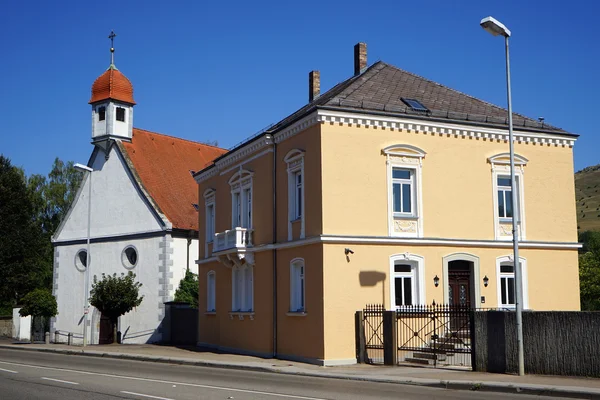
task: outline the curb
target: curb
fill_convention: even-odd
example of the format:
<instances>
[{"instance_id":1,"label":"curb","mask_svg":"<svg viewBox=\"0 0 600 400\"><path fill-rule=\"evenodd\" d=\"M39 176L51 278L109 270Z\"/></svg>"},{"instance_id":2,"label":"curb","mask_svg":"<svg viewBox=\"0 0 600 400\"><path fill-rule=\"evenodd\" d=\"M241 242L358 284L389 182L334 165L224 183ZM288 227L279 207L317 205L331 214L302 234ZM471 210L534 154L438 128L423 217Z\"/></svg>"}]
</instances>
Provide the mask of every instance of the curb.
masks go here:
<instances>
[{"instance_id":1,"label":"curb","mask_svg":"<svg viewBox=\"0 0 600 400\"><path fill-rule=\"evenodd\" d=\"M299 371L287 371L274 367L266 367L209 361L202 361L179 358L159 357L124 353L120 354L104 352L77 350L17 347L9 345L0 345L0 349L5 349L35 352L40 352L103 358L164 363L193 366L261 372L319 378L407 385L455 390L461 390L506 393L571 398L600 400L600 389L542 385L534 384L520 384L486 381L441 380L422 378L405 378L391 379L330 373L318 373Z\"/></svg>"}]
</instances>

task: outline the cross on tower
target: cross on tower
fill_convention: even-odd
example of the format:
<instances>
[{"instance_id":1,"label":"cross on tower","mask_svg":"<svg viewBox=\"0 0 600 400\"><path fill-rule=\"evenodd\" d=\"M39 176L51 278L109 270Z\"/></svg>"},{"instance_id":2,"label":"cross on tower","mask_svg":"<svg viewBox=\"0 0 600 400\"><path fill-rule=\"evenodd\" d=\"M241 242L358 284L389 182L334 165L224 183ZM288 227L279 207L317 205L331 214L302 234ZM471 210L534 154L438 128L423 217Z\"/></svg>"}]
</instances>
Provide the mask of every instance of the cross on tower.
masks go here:
<instances>
[{"instance_id":1,"label":"cross on tower","mask_svg":"<svg viewBox=\"0 0 600 400\"><path fill-rule=\"evenodd\" d=\"M111 30L111 32L109 36L108 37L111 41L111 46L110 50L111 54L111 65L115 64L114 63L114 39L117 35L114 32L114 30Z\"/></svg>"}]
</instances>

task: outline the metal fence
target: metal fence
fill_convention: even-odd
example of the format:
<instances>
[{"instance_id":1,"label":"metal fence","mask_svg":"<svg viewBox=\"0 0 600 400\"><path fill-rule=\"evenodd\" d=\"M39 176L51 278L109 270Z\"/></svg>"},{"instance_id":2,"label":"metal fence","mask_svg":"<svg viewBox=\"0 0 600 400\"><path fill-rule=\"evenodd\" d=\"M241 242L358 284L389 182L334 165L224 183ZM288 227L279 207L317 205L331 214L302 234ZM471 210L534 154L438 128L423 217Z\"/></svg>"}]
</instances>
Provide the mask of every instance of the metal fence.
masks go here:
<instances>
[{"instance_id":1,"label":"metal fence","mask_svg":"<svg viewBox=\"0 0 600 400\"><path fill-rule=\"evenodd\" d=\"M387 311L383 305L369 305L356 314L357 338L357 362L391 365L407 364L437 367L456 367L471 368L473 355L474 309L456 306L432 304L428 305L404 307L394 311Z\"/></svg>"}]
</instances>

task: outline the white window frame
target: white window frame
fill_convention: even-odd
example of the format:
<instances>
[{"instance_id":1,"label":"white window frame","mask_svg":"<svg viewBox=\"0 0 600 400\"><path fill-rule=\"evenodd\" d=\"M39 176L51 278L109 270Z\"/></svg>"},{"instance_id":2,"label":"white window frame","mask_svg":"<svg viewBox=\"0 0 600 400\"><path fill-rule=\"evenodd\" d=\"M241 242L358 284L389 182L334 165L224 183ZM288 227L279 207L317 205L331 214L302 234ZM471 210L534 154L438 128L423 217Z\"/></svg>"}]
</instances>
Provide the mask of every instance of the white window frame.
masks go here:
<instances>
[{"instance_id":1,"label":"white window frame","mask_svg":"<svg viewBox=\"0 0 600 400\"><path fill-rule=\"evenodd\" d=\"M421 305L426 304L425 287L425 283L423 278L425 275L424 257L406 252L408 253L397 254L390 257L390 306L392 310L404 307L403 305L397 305L395 302L395 285L396 277L401 277L412 276L412 295L413 305ZM398 273L395 272L395 267L396 263L401 264L406 264L411 266L411 273L406 273L402 272Z\"/></svg>"},{"instance_id":2,"label":"white window frame","mask_svg":"<svg viewBox=\"0 0 600 400\"><path fill-rule=\"evenodd\" d=\"M232 272L232 308L231 312L254 312L254 287L253 266L251 265L247 264L239 267L233 267Z\"/></svg>"},{"instance_id":3,"label":"white window frame","mask_svg":"<svg viewBox=\"0 0 600 400\"><path fill-rule=\"evenodd\" d=\"M422 149L411 145L403 144L398 144L389 146L382 150L386 157L387 177L388 209L388 232L389 236L405 237L423 237L424 234L423 229L424 223L422 183L422 173L423 159L426 154ZM395 213L393 201L393 186L395 179L393 179L393 169L402 169L411 171L411 213Z\"/></svg>"},{"instance_id":4,"label":"white window frame","mask_svg":"<svg viewBox=\"0 0 600 400\"><path fill-rule=\"evenodd\" d=\"M499 213L498 190L502 188L513 190L513 188L505 187L499 187L498 182L498 177L508 177L510 180L510 159L508 153L500 153L489 158L488 160L492 167L493 210L494 226L494 236L496 240L512 240L512 218L501 217ZM519 228L519 240L526 240L525 206L524 175L525 167L528 161L525 157L515 154L514 158L515 162L515 173L517 196L517 204L513 204L513 216L517 216L517 221Z\"/></svg>"},{"instance_id":5,"label":"white window frame","mask_svg":"<svg viewBox=\"0 0 600 400\"><path fill-rule=\"evenodd\" d=\"M207 273L207 299L206 312L216 312L216 272L212 270Z\"/></svg>"},{"instance_id":6,"label":"white window frame","mask_svg":"<svg viewBox=\"0 0 600 400\"><path fill-rule=\"evenodd\" d=\"M245 170L240 167L239 171L234 174L230 179L229 182L231 188L232 210L232 229L239 227L243 227L247 229L253 229L253 176L254 174L250 171Z\"/></svg>"},{"instance_id":7,"label":"white window frame","mask_svg":"<svg viewBox=\"0 0 600 400\"><path fill-rule=\"evenodd\" d=\"M501 281L502 278L514 277L514 271L512 274L508 273L501 273L501 265L514 265L514 260L512 255L498 257L496 260L496 274L497 296L497 300L498 308L515 309L515 304L502 304ZM521 266L523 293L523 309L529 309L528 283L528 274L527 261L524 257L519 257Z\"/></svg>"},{"instance_id":8,"label":"white window frame","mask_svg":"<svg viewBox=\"0 0 600 400\"><path fill-rule=\"evenodd\" d=\"M415 178L415 168L401 168L396 166L392 166L392 212L394 217L416 217L415 208L416 191ZM394 210L395 201L394 196L394 185L400 185L400 207L403 208L403 191L402 189L403 185L410 185L410 212L400 211ZM393 175L394 170L407 171L409 174L409 178L394 178Z\"/></svg>"},{"instance_id":9,"label":"white window frame","mask_svg":"<svg viewBox=\"0 0 600 400\"><path fill-rule=\"evenodd\" d=\"M306 283L305 276L306 272L304 259L300 258L295 258L290 263L290 304L289 313L306 313L306 306L305 287Z\"/></svg>"},{"instance_id":10,"label":"white window frame","mask_svg":"<svg viewBox=\"0 0 600 400\"><path fill-rule=\"evenodd\" d=\"M205 247L204 258L209 258L208 249L208 244L213 243L216 231L216 193L214 189L210 188L204 191L203 196L205 200L205 236L206 234L205 243ZM208 216L210 207L212 207L212 221L209 221ZM208 225L211 224L212 226Z\"/></svg>"},{"instance_id":11,"label":"white window frame","mask_svg":"<svg viewBox=\"0 0 600 400\"><path fill-rule=\"evenodd\" d=\"M306 213L305 202L306 182L304 170L304 159L305 151L298 149L293 149L286 154L283 160L287 163L288 183L288 241L293 240L292 229L292 223L299 220L301 224L300 235L300 239L305 238L305 223ZM296 179L299 174L301 178L301 195L299 199L297 193L298 188ZM298 209L300 206L301 212L298 216Z\"/></svg>"}]
</instances>

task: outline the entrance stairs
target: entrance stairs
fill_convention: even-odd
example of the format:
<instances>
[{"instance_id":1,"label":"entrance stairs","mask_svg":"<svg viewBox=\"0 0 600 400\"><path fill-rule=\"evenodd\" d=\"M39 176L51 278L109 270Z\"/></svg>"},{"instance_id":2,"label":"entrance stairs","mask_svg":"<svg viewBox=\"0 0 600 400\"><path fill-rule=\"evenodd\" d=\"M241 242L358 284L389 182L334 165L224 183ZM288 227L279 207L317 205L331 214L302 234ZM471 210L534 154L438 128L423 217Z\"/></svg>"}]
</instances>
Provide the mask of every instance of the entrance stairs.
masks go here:
<instances>
[{"instance_id":1,"label":"entrance stairs","mask_svg":"<svg viewBox=\"0 0 600 400\"><path fill-rule=\"evenodd\" d=\"M410 357L405 357L404 361L412 364L429 365L461 365L465 363L454 359L456 355L462 356L466 355L470 357L470 352L471 344L470 333L467 329L456 332L447 332L444 337L437 340L430 340L428 344L424 346L418 351L414 351Z\"/></svg>"}]
</instances>

